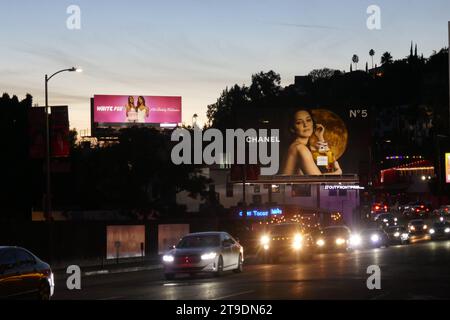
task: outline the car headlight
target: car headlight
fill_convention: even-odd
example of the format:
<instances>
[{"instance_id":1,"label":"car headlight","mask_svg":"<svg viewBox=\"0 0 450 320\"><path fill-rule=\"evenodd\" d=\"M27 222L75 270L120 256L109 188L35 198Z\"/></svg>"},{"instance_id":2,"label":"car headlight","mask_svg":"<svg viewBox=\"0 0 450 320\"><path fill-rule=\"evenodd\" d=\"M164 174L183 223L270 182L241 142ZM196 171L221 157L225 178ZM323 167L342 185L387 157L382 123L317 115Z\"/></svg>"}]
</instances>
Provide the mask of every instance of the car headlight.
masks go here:
<instances>
[{"instance_id":1,"label":"car headlight","mask_svg":"<svg viewBox=\"0 0 450 320\"><path fill-rule=\"evenodd\" d=\"M294 237L293 248L296 249L300 249L302 247L303 237L301 234L296 234Z\"/></svg>"},{"instance_id":2,"label":"car headlight","mask_svg":"<svg viewBox=\"0 0 450 320\"><path fill-rule=\"evenodd\" d=\"M266 235L265 235L261 237L260 241L262 245L268 245L270 241L270 238Z\"/></svg>"},{"instance_id":3,"label":"car headlight","mask_svg":"<svg viewBox=\"0 0 450 320\"><path fill-rule=\"evenodd\" d=\"M434 229L430 229L429 232L430 234L434 234L435 232L435 230Z\"/></svg>"},{"instance_id":4,"label":"car headlight","mask_svg":"<svg viewBox=\"0 0 450 320\"><path fill-rule=\"evenodd\" d=\"M445 233L450 233L450 228L445 228L444 232L445 230Z\"/></svg>"},{"instance_id":5,"label":"car headlight","mask_svg":"<svg viewBox=\"0 0 450 320\"><path fill-rule=\"evenodd\" d=\"M166 262L172 262L174 261L174 257L171 255L164 255L163 257L163 261Z\"/></svg>"},{"instance_id":6,"label":"car headlight","mask_svg":"<svg viewBox=\"0 0 450 320\"><path fill-rule=\"evenodd\" d=\"M379 235L375 234L371 235L371 241L374 242L378 242L380 239Z\"/></svg>"},{"instance_id":7,"label":"car headlight","mask_svg":"<svg viewBox=\"0 0 450 320\"><path fill-rule=\"evenodd\" d=\"M426 225L424 225L423 228L425 230L429 227Z\"/></svg>"},{"instance_id":8,"label":"car headlight","mask_svg":"<svg viewBox=\"0 0 450 320\"><path fill-rule=\"evenodd\" d=\"M323 247L325 245L325 241L323 239L319 239L316 243L319 247Z\"/></svg>"},{"instance_id":9,"label":"car headlight","mask_svg":"<svg viewBox=\"0 0 450 320\"><path fill-rule=\"evenodd\" d=\"M396 238L400 237L400 233L399 232L395 232L394 235L394 237L398 237Z\"/></svg>"},{"instance_id":10,"label":"car headlight","mask_svg":"<svg viewBox=\"0 0 450 320\"><path fill-rule=\"evenodd\" d=\"M410 226L410 230L413 231L415 231L415 227L414 226Z\"/></svg>"},{"instance_id":11,"label":"car headlight","mask_svg":"<svg viewBox=\"0 0 450 320\"><path fill-rule=\"evenodd\" d=\"M360 235L352 235L350 238L350 244L353 246L359 246L361 244L362 240Z\"/></svg>"},{"instance_id":12,"label":"car headlight","mask_svg":"<svg viewBox=\"0 0 450 320\"><path fill-rule=\"evenodd\" d=\"M215 258L217 254L215 252L212 252L208 253L201 255L201 260L211 260Z\"/></svg>"},{"instance_id":13,"label":"car headlight","mask_svg":"<svg viewBox=\"0 0 450 320\"><path fill-rule=\"evenodd\" d=\"M345 243L345 240L341 238L337 238L339 239L335 239L337 240L335 241L337 245L341 245Z\"/></svg>"},{"instance_id":14,"label":"car headlight","mask_svg":"<svg viewBox=\"0 0 450 320\"><path fill-rule=\"evenodd\" d=\"M394 220L396 222L399 220L395 217Z\"/></svg>"},{"instance_id":15,"label":"car headlight","mask_svg":"<svg viewBox=\"0 0 450 320\"><path fill-rule=\"evenodd\" d=\"M409 238L409 234L407 233L402 233L401 238L401 239L405 241L406 240Z\"/></svg>"},{"instance_id":16,"label":"car headlight","mask_svg":"<svg viewBox=\"0 0 450 320\"><path fill-rule=\"evenodd\" d=\"M300 234L296 234L294 237L294 242L302 242L303 240L303 236Z\"/></svg>"}]
</instances>

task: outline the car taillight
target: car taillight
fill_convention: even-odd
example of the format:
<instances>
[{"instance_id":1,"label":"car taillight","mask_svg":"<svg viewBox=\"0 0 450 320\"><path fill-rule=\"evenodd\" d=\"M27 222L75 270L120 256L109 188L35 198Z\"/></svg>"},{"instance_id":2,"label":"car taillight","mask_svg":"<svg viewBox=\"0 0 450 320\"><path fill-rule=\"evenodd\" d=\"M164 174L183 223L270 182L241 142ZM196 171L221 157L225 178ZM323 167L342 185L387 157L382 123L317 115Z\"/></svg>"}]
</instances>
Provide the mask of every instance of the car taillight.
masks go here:
<instances>
[{"instance_id":1,"label":"car taillight","mask_svg":"<svg viewBox=\"0 0 450 320\"><path fill-rule=\"evenodd\" d=\"M375 209L378 210L381 208L379 206L375 206Z\"/></svg>"}]
</instances>

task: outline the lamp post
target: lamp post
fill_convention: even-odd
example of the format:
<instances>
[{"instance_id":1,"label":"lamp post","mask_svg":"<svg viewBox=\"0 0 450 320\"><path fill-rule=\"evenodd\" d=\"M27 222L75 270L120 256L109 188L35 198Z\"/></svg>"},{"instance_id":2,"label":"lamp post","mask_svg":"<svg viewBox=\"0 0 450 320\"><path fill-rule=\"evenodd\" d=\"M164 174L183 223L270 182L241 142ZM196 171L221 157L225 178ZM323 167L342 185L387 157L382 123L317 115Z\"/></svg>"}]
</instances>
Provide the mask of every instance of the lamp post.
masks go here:
<instances>
[{"instance_id":1,"label":"lamp post","mask_svg":"<svg viewBox=\"0 0 450 320\"><path fill-rule=\"evenodd\" d=\"M45 78L45 104L46 126L46 185L45 208L45 216L46 220L51 220L52 211L51 204L51 181L50 175L51 177L50 170L50 143L49 122L48 89L48 81L53 77L58 74L66 71L71 72L81 72L83 70L75 67L71 67L73 68L63 69L58 71L49 76L46 73Z\"/></svg>"}]
</instances>

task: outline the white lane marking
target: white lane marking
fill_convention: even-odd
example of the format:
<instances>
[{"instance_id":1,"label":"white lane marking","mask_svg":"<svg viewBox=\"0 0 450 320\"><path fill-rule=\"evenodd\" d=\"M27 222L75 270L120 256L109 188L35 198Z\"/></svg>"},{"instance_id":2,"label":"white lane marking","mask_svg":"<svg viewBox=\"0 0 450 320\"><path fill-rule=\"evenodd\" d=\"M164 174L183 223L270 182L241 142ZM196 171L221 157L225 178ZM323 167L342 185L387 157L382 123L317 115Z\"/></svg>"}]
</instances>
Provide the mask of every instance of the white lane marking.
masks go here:
<instances>
[{"instance_id":1,"label":"white lane marking","mask_svg":"<svg viewBox=\"0 0 450 320\"><path fill-rule=\"evenodd\" d=\"M237 296L246 294L251 293L255 292L253 291L255 290L248 290L250 291L246 291L232 294L225 296L220 297L212 299L213 300L222 300L228 298Z\"/></svg>"},{"instance_id":2,"label":"white lane marking","mask_svg":"<svg viewBox=\"0 0 450 320\"><path fill-rule=\"evenodd\" d=\"M98 270L100 271L85 272L84 275L87 276L96 275L105 274L109 274L109 270Z\"/></svg>"}]
</instances>

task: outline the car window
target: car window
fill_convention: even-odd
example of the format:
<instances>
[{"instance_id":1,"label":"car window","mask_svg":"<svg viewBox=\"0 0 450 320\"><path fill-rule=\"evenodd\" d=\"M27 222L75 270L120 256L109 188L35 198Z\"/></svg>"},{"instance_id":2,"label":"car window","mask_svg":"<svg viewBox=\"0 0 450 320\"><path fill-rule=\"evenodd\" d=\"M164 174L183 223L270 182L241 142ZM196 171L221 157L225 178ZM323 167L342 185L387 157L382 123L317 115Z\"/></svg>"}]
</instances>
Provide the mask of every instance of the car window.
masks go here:
<instances>
[{"instance_id":1,"label":"car window","mask_svg":"<svg viewBox=\"0 0 450 320\"><path fill-rule=\"evenodd\" d=\"M34 257L24 250L18 249L17 248L16 253L18 264L23 266L26 265L34 265L36 262L34 258Z\"/></svg>"},{"instance_id":2,"label":"car window","mask_svg":"<svg viewBox=\"0 0 450 320\"><path fill-rule=\"evenodd\" d=\"M225 234L225 240L231 244L232 245L236 244L235 243L235 241L229 234Z\"/></svg>"},{"instance_id":3,"label":"car window","mask_svg":"<svg viewBox=\"0 0 450 320\"><path fill-rule=\"evenodd\" d=\"M272 225L270 228L270 230L271 234L276 236L279 235L290 235L301 232L301 227L300 225L292 224L280 224L276 225Z\"/></svg>"},{"instance_id":4,"label":"car window","mask_svg":"<svg viewBox=\"0 0 450 320\"><path fill-rule=\"evenodd\" d=\"M2 253L4 254L0 254L0 271L5 271L7 270L15 267L17 263L16 262L16 255L14 251L15 250L4 250L6 251Z\"/></svg>"},{"instance_id":5,"label":"car window","mask_svg":"<svg viewBox=\"0 0 450 320\"><path fill-rule=\"evenodd\" d=\"M187 236L182 239L175 248L194 248L215 247L219 247L220 245L220 236L218 235L203 235L199 236Z\"/></svg>"}]
</instances>

